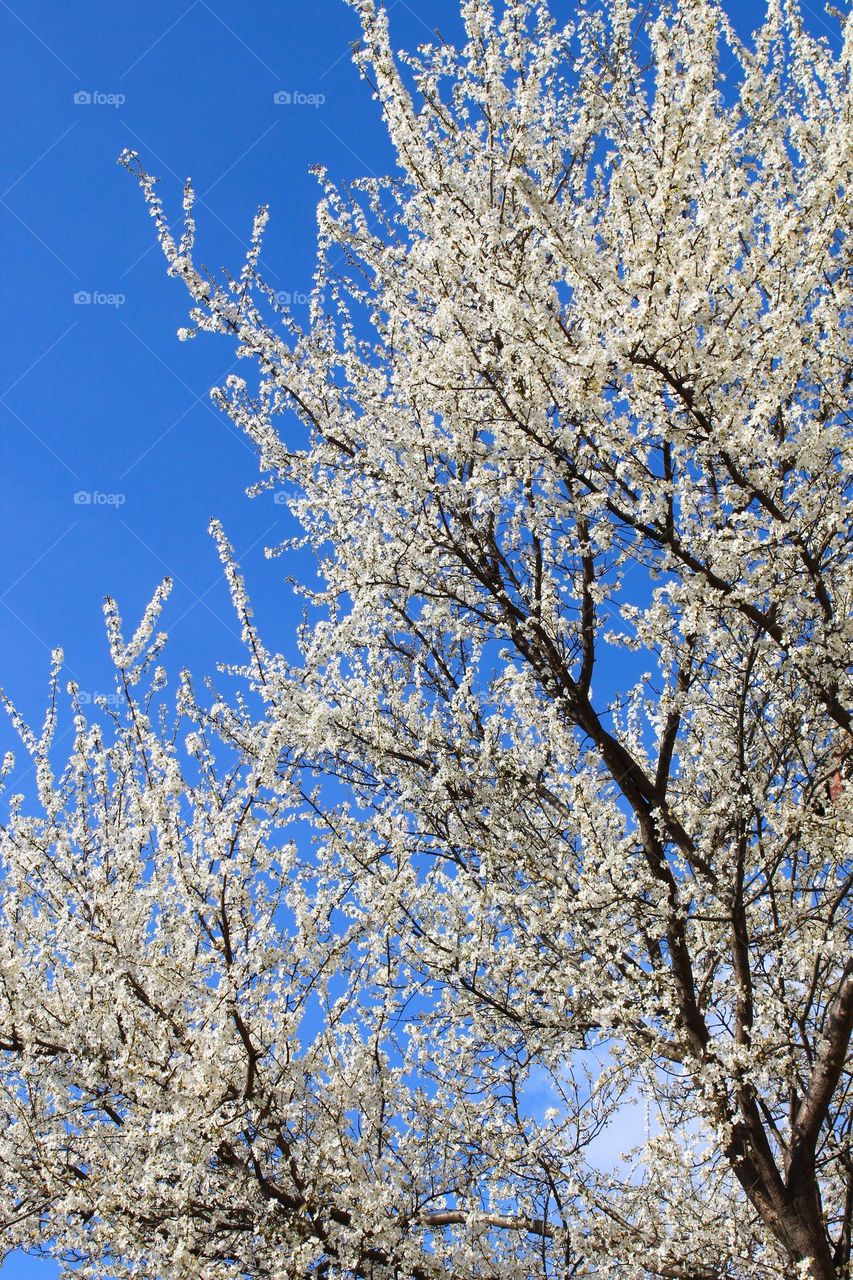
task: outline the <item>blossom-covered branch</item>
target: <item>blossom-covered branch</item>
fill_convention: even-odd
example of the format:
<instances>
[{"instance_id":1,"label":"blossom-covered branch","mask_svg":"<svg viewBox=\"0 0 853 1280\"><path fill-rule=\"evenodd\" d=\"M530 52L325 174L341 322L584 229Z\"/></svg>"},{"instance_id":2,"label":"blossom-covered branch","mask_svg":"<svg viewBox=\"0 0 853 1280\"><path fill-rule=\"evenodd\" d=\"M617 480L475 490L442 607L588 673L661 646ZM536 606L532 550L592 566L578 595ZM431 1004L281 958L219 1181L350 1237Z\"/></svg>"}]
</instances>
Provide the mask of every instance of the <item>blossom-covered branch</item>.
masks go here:
<instances>
[{"instance_id":1,"label":"blossom-covered branch","mask_svg":"<svg viewBox=\"0 0 853 1280\"><path fill-rule=\"evenodd\" d=\"M384 10L356 0L364 34L357 60L379 99L398 164L393 176L340 189L320 173L319 257L308 323L303 329L258 277L263 210L241 275L214 280L195 263L191 187L183 236L173 237L153 179L131 154L169 266L193 297L187 337L206 331L235 339L255 381L232 376L214 397L257 446L265 484L283 484L320 569L295 663L266 648L222 528L213 527L246 643L245 692L202 707L185 676L178 694L187 752L140 692L154 659L157 601L129 646L111 604L107 624L125 706L107 737L76 708L76 751L59 780L49 766L55 697L40 739L17 719L40 782L39 817L16 800L3 835L0 1027L7 1115L3 1215L13 1240L44 1245L105 1275L397 1278L839 1280L850 1276L853 1227L850 698L851 648L851 66L853 22L842 17L836 47L807 33L795 0L774 0L748 48L715 0L590 0L565 28L536 0L465 0L465 43L394 56ZM617 1131L627 1108L645 1110L645 1137L624 1162L602 1160L600 1137Z\"/></svg>"}]
</instances>

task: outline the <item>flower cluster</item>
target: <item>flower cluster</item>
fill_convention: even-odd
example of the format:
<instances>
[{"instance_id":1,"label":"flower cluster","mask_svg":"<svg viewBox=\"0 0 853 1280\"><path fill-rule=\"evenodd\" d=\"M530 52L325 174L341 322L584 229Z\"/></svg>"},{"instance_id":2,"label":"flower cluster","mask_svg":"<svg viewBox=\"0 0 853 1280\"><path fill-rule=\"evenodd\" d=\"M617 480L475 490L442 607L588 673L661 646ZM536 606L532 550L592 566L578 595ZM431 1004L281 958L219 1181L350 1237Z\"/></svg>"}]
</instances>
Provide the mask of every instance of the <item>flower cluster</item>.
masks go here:
<instances>
[{"instance_id":1,"label":"flower cluster","mask_svg":"<svg viewBox=\"0 0 853 1280\"><path fill-rule=\"evenodd\" d=\"M364 31L357 59L379 100L398 163L396 177L339 190L322 173L316 284L304 330L258 277L263 210L241 275L217 281L195 265L191 188L183 236L174 238L150 175L136 168L170 268L192 295L189 329L231 335L256 380L231 377L215 397L257 447L264 481L284 492L320 567L295 662L265 648L223 529L212 526L247 646L246 694L202 708L186 676L178 698L187 751L151 720L160 592L129 644L114 604L106 619L123 707L110 739L75 706L76 749L58 780L49 767L55 697L41 738L17 720L41 788L39 817L16 799L2 835L0 982L4 1173L0 1212L13 1242L50 1245L89 1275L182 1277L645 1280L649 1277L836 1280L850 1275L853 1192L850 1044L853 1010L850 742L851 602L851 17L843 21L839 51L807 34L795 0L773 0L750 48L741 43L717 0L590 0L564 28L537 0L464 0L465 44L395 57L383 9L354 0ZM646 1110L645 1138L617 1165L595 1153L637 1105Z\"/></svg>"}]
</instances>

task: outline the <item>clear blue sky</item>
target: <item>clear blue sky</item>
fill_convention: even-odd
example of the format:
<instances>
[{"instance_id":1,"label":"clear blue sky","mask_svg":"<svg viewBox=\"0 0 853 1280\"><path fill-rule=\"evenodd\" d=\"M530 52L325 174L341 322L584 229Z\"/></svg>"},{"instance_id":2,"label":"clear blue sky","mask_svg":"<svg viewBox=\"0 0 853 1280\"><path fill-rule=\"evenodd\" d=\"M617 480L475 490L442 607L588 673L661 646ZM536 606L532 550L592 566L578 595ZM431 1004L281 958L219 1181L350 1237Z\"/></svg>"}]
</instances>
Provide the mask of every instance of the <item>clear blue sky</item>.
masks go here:
<instances>
[{"instance_id":1,"label":"clear blue sky","mask_svg":"<svg viewBox=\"0 0 853 1280\"><path fill-rule=\"evenodd\" d=\"M253 452L209 402L207 390L232 368L233 351L223 339L179 344L174 331L186 318L186 294L168 278L138 188L115 160L125 146L137 150L148 170L162 176L161 195L177 214L184 177L191 175L197 188L200 256L211 268L239 267L255 207L269 202L272 214L264 254L267 278L278 288L298 295L311 287L316 189L307 167L320 162L339 180L389 169L392 157L368 89L359 80L349 58L357 21L342 0L160 0L118 5L112 0L0 0L0 38L6 56L2 87L5 147L0 202L6 332L0 355L0 520L0 682L30 720L41 722L51 647L64 645L68 676L90 693L112 691L101 617L103 594L116 595L127 622L134 624L158 581L169 572L176 584L165 621L171 633L168 669L189 665L198 676L242 657L242 648L207 525L212 514L220 518L242 562L266 642L288 647L297 615L283 582L288 564L264 559L263 548L286 535L285 514L268 494L250 503L243 492L258 476ZM438 28L452 41L460 30L456 0L396 0L389 5L396 46L414 47ZM52 1280L54 1267L13 1255L2 1269L2 1280ZM731 10L742 32L755 26L763 7L754 0L731 0ZM324 96L322 105L276 105L276 92ZM819 6L804 5L816 30L823 26ZM572 0L554 0L554 12L569 15ZM2 723L0 751L12 742Z\"/></svg>"}]
</instances>

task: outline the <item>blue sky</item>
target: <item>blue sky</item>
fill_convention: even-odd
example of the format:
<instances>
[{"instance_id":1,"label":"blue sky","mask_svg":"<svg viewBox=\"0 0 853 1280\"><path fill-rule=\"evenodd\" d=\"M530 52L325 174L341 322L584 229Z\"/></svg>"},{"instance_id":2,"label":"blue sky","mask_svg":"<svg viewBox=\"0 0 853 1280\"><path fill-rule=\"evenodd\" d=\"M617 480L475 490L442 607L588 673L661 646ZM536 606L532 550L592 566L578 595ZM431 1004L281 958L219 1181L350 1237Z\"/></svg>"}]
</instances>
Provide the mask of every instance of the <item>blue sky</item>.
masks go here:
<instances>
[{"instance_id":1,"label":"blue sky","mask_svg":"<svg viewBox=\"0 0 853 1280\"><path fill-rule=\"evenodd\" d=\"M239 640L207 525L218 515L244 563L258 613L270 640L292 633L292 610L282 583L288 566L264 561L263 547L285 533L285 512L269 494L251 504L243 492L258 476L253 452L208 400L208 389L234 366L227 342L177 343L175 329L186 317L186 294L168 278L139 191L115 160L125 145L138 150L147 169L163 177L161 191L170 209L179 214L181 183L190 174L202 198L198 210L201 257L214 268L239 266L255 208L266 200L273 207L265 255L268 277L277 288L299 295L311 286L317 187L307 168L318 161L342 179L388 168L391 155L369 93L351 65L350 43L358 33L353 13L339 0L255 0L253 4L162 0L134 6L29 2L0 8L6 65L3 91L8 122L0 224L3 236L7 316L14 314L1 354L3 491L0 578L0 682L28 716L41 716L50 647L62 642L70 675L88 692L111 690L99 612L104 593L116 594L128 622L134 620L163 574L173 574L171 669L188 661L199 672L240 654ZM400 1L392 7L400 43L412 45L454 14L445 0L420 5L422 18ZM325 96L322 106L275 104L281 91Z\"/></svg>"},{"instance_id":2,"label":"blue sky","mask_svg":"<svg viewBox=\"0 0 853 1280\"><path fill-rule=\"evenodd\" d=\"M254 453L208 400L208 389L233 367L233 351L223 339L179 344L174 331L186 318L186 294L166 273L140 193L116 159L125 146L137 150L148 170L162 176L161 195L177 214L183 180L190 174L198 190L199 256L212 268L239 268L256 206L269 202L272 214L265 247L266 275L275 288L299 295L311 286L317 188L308 166L321 162L337 180L389 170L392 156L368 88L358 80L349 55L358 24L343 0L157 0L121 5L103 0L0 0L0 38L6 54L2 89L5 148L0 203L7 330L0 354L0 520L0 683L30 720L41 721L51 647L63 644L69 677L90 694L112 691L100 610L104 594L115 594L128 624L134 624L157 583L169 572L176 583L165 621L170 631L169 669L189 665L198 676L243 656L239 636L207 523L220 517L242 563L266 643L288 647L298 612L283 582L291 565L264 559L263 548L287 535L285 510L269 494L250 502L243 491L258 477ZM439 29L452 41L460 31L456 0L397 0L389 4L396 45L411 48ZM55 1268L14 1255L1 1269L3 1280L50 1279ZM758 22L762 6L750 0L730 5L739 27L746 32ZM281 93L321 96L321 105L275 103ZM821 28L820 8L805 5L816 30ZM1 725L0 749L12 744L8 727ZM570 0L555 0L555 13L569 14Z\"/></svg>"}]
</instances>

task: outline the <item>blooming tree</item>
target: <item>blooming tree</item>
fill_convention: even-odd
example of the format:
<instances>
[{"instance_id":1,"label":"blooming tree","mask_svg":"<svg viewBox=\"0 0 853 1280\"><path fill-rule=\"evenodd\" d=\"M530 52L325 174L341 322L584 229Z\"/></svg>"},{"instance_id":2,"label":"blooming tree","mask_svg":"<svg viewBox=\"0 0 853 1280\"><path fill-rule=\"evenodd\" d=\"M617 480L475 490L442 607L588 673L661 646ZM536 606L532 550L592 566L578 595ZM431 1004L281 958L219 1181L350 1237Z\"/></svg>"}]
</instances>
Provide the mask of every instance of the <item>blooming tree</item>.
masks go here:
<instances>
[{"instance_id":1,"label":"blooming tree","mask_svg":"<svg viewBox=\"0 0 853 1280\"><path fill-rule=\"evenodd\" d=\"M194 300L186 336L232 334L256 378L230 378L214 397L257 446L265 486L281 485L320 567L294 663L264 647L223 530L213 527L248 649L240 684L202 699L184 674L173 718L162 711L158 594L130 641L112 601L106 619L121 704L88 721L72 685L75 751L58 777L51 766L58 674L42 734L15 720L37 771L39 810L14 797L2 833L0 1000L3 1105L1 1214L11 1243L48 1247L90 1276L523 1280L534 1277L697 1280L850 1277L853 1188L850 730L851 588L851 17L835 50L805 32L795 0L774 0L749 48L714 0L583 4L564 28L535 0L465 0L465 44L394 57L382 9L354 0L364 29L358 62L379 99L398 162L394 176L339 190L321 173L318 264L308 326L302 328L258 277L263 211L240 277L212 278L194 262L193 189L186 187L184 234L174 238L152 180L130 153L169 264ZM646 1139L616 1164L597 1156L602 1128L618 1134L627 1100L646 1109Z\"/></svg>"}]
</instances>

